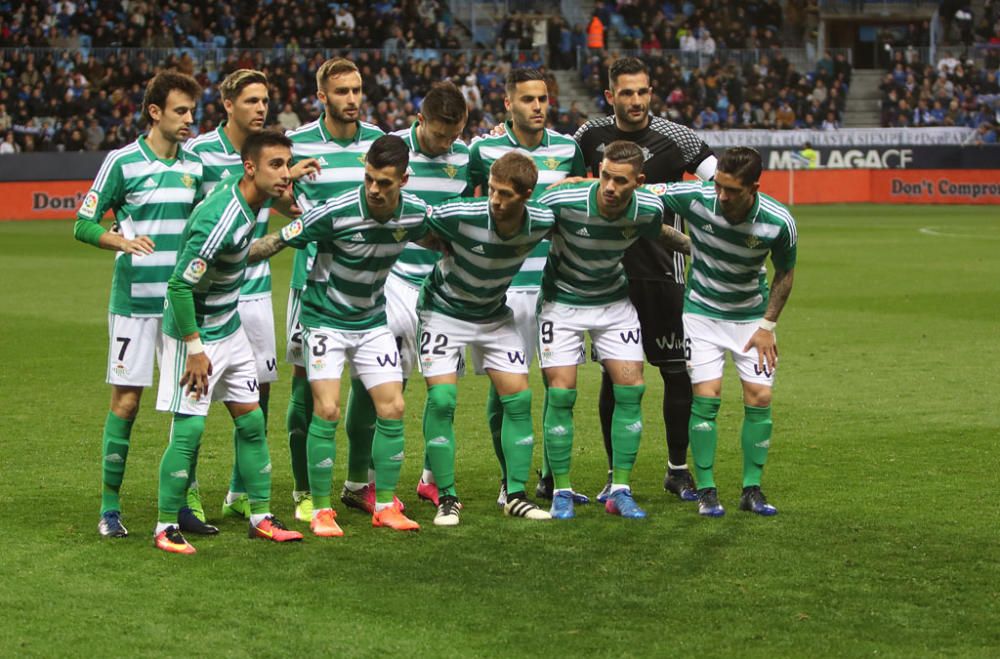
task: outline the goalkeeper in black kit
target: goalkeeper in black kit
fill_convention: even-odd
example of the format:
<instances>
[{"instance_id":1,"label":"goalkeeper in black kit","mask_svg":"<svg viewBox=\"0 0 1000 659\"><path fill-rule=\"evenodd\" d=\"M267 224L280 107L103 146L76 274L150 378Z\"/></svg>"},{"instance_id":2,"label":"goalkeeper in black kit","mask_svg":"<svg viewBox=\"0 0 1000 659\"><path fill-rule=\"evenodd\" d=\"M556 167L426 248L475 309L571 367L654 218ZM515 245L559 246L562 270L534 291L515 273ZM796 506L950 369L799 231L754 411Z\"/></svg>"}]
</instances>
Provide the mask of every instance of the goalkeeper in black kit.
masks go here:
<instances>
[{"instance_id":1,"label":"goalkeeper in black kit","mask_svg":"<svg viewBox=\"0 0 1000 659\"><path fill-rule=\"evenodd\" d=\"M625 252L624 263L629 282L631 300L638 312L645 355L650 364L658 368L664 383L663 413L668 451L664 488L685 501L697 501L696 489L686 463L688 444L688 424L692 399L692 389L687 369L682 319L685 267L684 255L666 250L655 241L640 239ZM641 147L645 157L643 171L648 185L682 181L685 171L707 181L714 177L717 160L708 146L688 127L648 114L652 90L647 66L638 58L626 57L614 61L609 70L609 88L604 94L615 111L612 116L587 121L573 136L582 148L586 164L596 176L606 145L618 140L628 140ZM608 482L597 499L604 503L611 483L611 422L614 405L612 382L605 372L602 377L599 407L603 437L609 463ZM684 230L681 216L672 216L673 225L679 232ZM538 490L547 489L544 479Z\"/></svg>"}]
</instances>

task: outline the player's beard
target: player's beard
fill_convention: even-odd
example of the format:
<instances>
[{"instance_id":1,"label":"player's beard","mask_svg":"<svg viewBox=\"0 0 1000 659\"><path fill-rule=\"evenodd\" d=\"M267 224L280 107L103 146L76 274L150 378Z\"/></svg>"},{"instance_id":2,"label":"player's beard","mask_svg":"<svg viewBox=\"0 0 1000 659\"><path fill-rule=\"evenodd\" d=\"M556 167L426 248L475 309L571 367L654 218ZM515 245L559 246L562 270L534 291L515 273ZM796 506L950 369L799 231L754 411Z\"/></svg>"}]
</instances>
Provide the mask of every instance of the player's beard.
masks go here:
<instances>
[{"instance_id":1,"label":"player's beard","mask_svg":"<svg viewBox=\"0 0 1000 659\"><path fill-rule=\"evenodd\" d=\"M358 110L358 114L353 119L337 109L331 104L327 104L325 108L327 115L331 118L333 122L341 124L354 124L360 116L360 110Z\"/></svg>"},{"instance_id":2,"label":"player's beard","mask_svg":"<svg viewBox=\"0 0 1000 659\"><path fill-rule=\"evenodd\" d=\"M619 108L615 107L615 116L626 128L629 132L639 130L644 127L649 115L648 105L641 107L641 113L637 118L633 118L629 111L630 107L626 105Z\"/></svg>"}]
</instances>

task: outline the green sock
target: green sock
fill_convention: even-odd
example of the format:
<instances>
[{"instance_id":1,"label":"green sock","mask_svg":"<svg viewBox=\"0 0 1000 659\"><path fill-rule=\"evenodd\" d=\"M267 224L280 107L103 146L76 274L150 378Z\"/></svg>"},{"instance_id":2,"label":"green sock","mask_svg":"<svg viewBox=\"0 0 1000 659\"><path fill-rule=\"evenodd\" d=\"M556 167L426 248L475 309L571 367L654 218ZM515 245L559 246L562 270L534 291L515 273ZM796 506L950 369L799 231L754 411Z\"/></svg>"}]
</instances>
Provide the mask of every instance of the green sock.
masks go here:
<instances>
[{"instance_id":1,"label":"green sock","mask_svg":"<svg viewBox=\"0 0 1000 659\"><path fill-rule=\"evenodd\" d=\"M375 465L376 491L376 503L392 503L394 498L400 471L404 457L404 425L402 419L392 419L376 418L374 440L372 446L372 457Z\"/></svg>"},{"instance_id":2,"label":"green sock","mask_svg":"<svg viewBox=\"0 0 1000 659\"><path fill-rule=\"evenodd\" d=\"M502 440L502 430L505 408L495 387L491 381L488 392L486 404L486 414L488 425L492 440L493 448L501 468L502 479L507 480L507 467L504 452L504 446Z\"/></svg>"},{"instance_id":3,"label":"green sock","mask_svg":"<svg viewBox=\"0 0 1000 659\"><path fill-rule=\"evenodd\" d=\"M717 425L716 420L721 403L721 399L712 397L706 397L695 395L693 399L689 424L690 448L694 464L695 479L699 489L716 488L713 471L717 442Z\"/></svg>"},{"instance_id":4,"label":"green sock","mask_svg":"<svg viewBox=\"0 0 1000 659\"><path fill-rule=\"evenodd\" d=\"M743 487L760 486L763 470L766 463L772 431L771 407L754 407L745 405L745 415L742 427L741 440L743 455Z\"/></svg>"},{"instance_id":5,"label":"green sock","mask_svg":"<svg viewBox=\"0 0 1000 659\"><path fill-rule=\"evenodd\" d=\"M242 480L245 484L252 514L268 514L271 494L271 465L266 437L266 427L263 411L259 408L234 419L237 438L237 462L240 468Z\"/></svg>"},{"instance_id":6,"label":"green sock","mask_svg":"<svg viewBox=\"0 0 1000 659\"><path fill-rule=\"evenodd\" d=\"M337 422L326 420L314 415L309 428L307 446L308 468L308 489L312 492L314 508L318 509L331 508L332 474L336 451L335 438Z\"/></svg>"},{"instance_id":7,"label":"green sock","mask_svg":"<svg viewBox=\"0 0 1000 659\"><path fill-rule=\"evenodd\" d=\"M503 452L507 462L505 473L508 494L523 492L530 473L533 445L533 431L531 411L531 390L525 390L502 398L503 410L502 432Z\"/></svg>"},{"instance_id":8,"label":"green sock","mask_svg":"<svg viewBox=\"0 0 1000 659\"><path fill-rule=\"evenodd\" d=\"M630 483L630 475L634 465L640 444L642 431L641 410L641 402L646 385L620 385L614 384L613 391L615 405L611 423L612 463L613 468L612 483L626 485Z\"/></svg>"},{"instance_id":9,"label":"green sock","mask_svg":"<svg viewBox=\"0 0 1000 659\"><path fill-rule=\"evenodd\" d=\"M454 414L457 402L457 386L452 384L439 384L428 388L425 406L423 427L425 444L425 453L430 461L431 469L440 494L455 495L455 457Z\"/></svg>"},{"instance_id":10,"label":"green sock","mask_svg":"<svg viewBox=\"0 0 1000 659\"><path fill-rule=\"evenodd\" d=\"M185 502L189 473L194 455L200 443L205 427L205 418L202 416L174 414L171 429L169 443L162 457L159 470L158 505L158 522L176 524L178 512Z\"/></svg>"},{"instance_id":11,"label":"green sock","mask_svg":"<svg viewBox=\"0 0 1000 659\"><path fill-rule=\"evenodd\" d=\"M122 419L109 411L105 421L102 445L102 491L101 514L111 511L120 511L120 501L119 494L124 475L130 443L130 436L134 420Z\"/></svg>"},{"instance_id":12,"label":"green sock","mask_svg":"<svg viewBox=\"0 0 1000 659\"><path fill-rule=\"evenodd\" d=\"M554 481L555 489L571 489L569 476L574 433L573 410L577 395L576 389L565 389L552 387L548 389L549 404L544 416L543 431L544 443L547 449Z\"/></svg>"},{"instance_id":13,"label":"green sock","mask_svg":"<svg viewBox=\"0 0 1000 659\"><path fill-rule=\"evenodd\" d=\"M307 440L312 413L312 396L309 384L307 379L293 376L291 384L291 393L286 418L288 434L288 441L295 491L309 491L309 463L307 453Z\"/></svg>"},{"instance_id":14,"label":"green sock","mask_svg":"<svg viewBox=\"0 0 1000 659\"><path fill-rule=\"evenodd\" d=\"M551 469L548 456L548 448L544 441L543 442L541 474L543 478L551 476ZM544 385L543 406L543 421L548 411L549 399L547 379L543 372L542 377Z\"/></svg>"},{"instance_id":15,"label":"green sock","mask_svg":"<svg viewBox=\"0 0 1000 659\"><path fill-rule=\"evenodd\" d=\"M345 428L348 440L348 473L347 480L360 483L368 483L368 468L372 463L372 446L375 429L376 415L374 404L361 379L352 379L345 415Z\"/></svg>"},{"instance_id":16,"label":"green sock","mask_svg":"<svg viewBox=\"0 0 1000 659\"><path fill-rule=\"evenodd\" d=\"M240 472L239 461L240 446L239 435L239 430L237 426L233 433L233 443L234 455L229 487L229 491L235 493L246 493L246 489Z\"/></svg>"}]
</instances>

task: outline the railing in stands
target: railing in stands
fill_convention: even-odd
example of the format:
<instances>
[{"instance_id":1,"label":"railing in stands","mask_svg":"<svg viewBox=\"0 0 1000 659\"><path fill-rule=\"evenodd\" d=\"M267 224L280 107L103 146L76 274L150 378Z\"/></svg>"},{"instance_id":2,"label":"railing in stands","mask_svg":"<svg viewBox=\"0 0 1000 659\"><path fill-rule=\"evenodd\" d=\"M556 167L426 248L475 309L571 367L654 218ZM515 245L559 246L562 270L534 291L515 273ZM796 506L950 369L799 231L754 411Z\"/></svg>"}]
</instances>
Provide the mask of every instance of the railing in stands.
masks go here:
<instances>
[{"instance_id":1,"label":"railing in stands","mask_svg":"<svg viewBox=\"0 0 1000 659\"><path fill-rule=\"evenodd\" d=\"M617 56L633 56L645 59L654 58L670 61L674 57L684 70L704 69L716 62L724 66L731 63L741 67L760 63L763 56L773 60L774 54L780 51L788 61L795 64L799 71L804 73L814 69L815 62L809 59L814 56L815 52L804 48L762 48L758 49L719 49L710 55L699 52L657 49L645 50L628 50L616 49L612 52ZM580 48L577 52L577 69L580 70L595 57L603 58L603 52ZM839 53L844 54L848 62L853 62L852 50L848 48L828 48L824 50L834 57Z\"/></svg>"}]
</instances>

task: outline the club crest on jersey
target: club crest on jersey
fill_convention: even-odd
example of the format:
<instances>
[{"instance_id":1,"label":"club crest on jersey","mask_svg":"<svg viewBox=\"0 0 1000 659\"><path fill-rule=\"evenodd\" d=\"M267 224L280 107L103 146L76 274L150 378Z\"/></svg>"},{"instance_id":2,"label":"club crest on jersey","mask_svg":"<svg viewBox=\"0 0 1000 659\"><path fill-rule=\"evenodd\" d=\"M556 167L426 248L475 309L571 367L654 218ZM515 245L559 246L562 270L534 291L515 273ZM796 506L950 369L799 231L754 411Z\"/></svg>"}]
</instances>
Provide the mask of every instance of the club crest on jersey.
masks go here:
<instances>
[{"instance_id":1,"label":"club crest on jersey","mask_svg":"<svg viewBox=\"0 0 1000 659\"><path fill-rule=\"evenodd\" d=\"M363 166L366 162L366 155L364 154L360 154L357 159Z\"/></svg>"},{"instance_id":2,"label":"club crest on jersey","mask_svg":"<svg viewBox=\"0 0 1000 659\"><path fill-rule=\"evenodd\" d=\"M637 229L629 227L629 228L622 229L622 236L626 239L630 239L634 238L637 234Z\"/></svg>"},{"instance_id":3,"label":"club crest on jersey","mask_svg":"<svg viewBox=\"0 0 1000 659\"><path fill-rule=\"evenodd\" d=\"M196 258L191 260L182 275L183 279L192 284L197 284L201 279L207 270L207 264L202 258Z\"/></svg>"},{"instance_id":4,"label":"club crest on jersey","mask_svg":"<svg viewBox=\"0 0 1000 659\"><path fill-rule=\"evenodd\" d=\"M754 249L760 246L763 242L756 236L751 234L747 237L746 242L747 248Z\"/></svg>"},{"instance_id":5,"label":"club crest on jersey","mask_svg":"<svg viewBox=\"0 0 1000 659\"><path fill-rule=\"evenodd\" d=\"M393 236L398 243L407 235L406 229L400 228L393 231Z\"/></svg>"},{"instance_id":6,"label":"club crest on jersey","mask_svg":"<svg viewBox=\"0 0 1000 659\"><path fill-rule=\"evenodd\" d=\"M559 160L551 156L548 158L541 162L550 170L555 170L560 164Z\"/></svg>"},{"instance_id":7,"label":"club crest on jersey","mask_svg":"<svg viewBox=\"0 0 1000 659\"><path fill-rule=\"evenodd\" d=\"M645 187L648 192L657 196L662 196L667 192L668 186L663 183L659 183L655 184L645 185Z\"/></svg>"},{"instance_id":8,"label":"club crest on jersey","mask_svg":"<svg viewBox=\"0 0 1000 659\"><path fill-rule=\"evenodd\" d=\"M79 213L84 216L93 218L96 211L99 200L98 194L91 190L85 197L82 203Z\"/></svg>"},{"instance_id":9,"label":"club crest on jersey","mask_svg":"<svg viewBox=\"0 0 1000 659\"><path fill-rule=\"evenodd\" d=\"M458 172L458 168L451 164L447 164L443 169L444 173L448 175L450 178L454 178Z\"/></svg>"},{"instance_id":10,"label":"club crest on jersey","mask_svg":"<svg viewBox=\"0 0 1000 659\"><path fill-rule=\"evenodd\" d=\"M286 241L286 242L301 234L304 228L301 220L295 220L281 229L282 240Z\"/></svg>"},{"instance_id":11,"label":"club crest on jersey","mask_svg":"<svg viewBox=\"0 0 1000 659\"><path fill-rule=\"evenodd\" d=\"M184 174L181 179L181 181L186 188L192 188L194 184L194 178L188 174Z\"/></svg>"}]
</instances>

